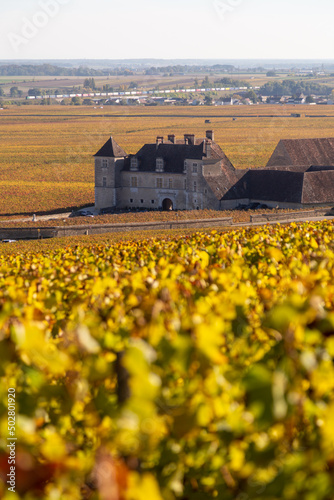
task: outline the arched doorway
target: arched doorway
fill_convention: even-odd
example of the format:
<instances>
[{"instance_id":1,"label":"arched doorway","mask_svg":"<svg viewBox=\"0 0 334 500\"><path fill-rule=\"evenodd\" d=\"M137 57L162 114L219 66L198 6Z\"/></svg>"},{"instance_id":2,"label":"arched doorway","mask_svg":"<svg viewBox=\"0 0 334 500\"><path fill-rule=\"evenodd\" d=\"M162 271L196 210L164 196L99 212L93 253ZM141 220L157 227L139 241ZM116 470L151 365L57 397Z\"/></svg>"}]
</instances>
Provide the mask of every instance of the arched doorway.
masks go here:
<instances>
[{"instance_id":1,"label":"arched doorway","mask_svg":"<svg viewBox=\"0 0 334 500\"><path fill-rule=\"evenodd\" d=\"M165 198L162 203L163 212L164 211L172 211L173 209L173 202L169 198Z\"/></svg>"}]
</instances>

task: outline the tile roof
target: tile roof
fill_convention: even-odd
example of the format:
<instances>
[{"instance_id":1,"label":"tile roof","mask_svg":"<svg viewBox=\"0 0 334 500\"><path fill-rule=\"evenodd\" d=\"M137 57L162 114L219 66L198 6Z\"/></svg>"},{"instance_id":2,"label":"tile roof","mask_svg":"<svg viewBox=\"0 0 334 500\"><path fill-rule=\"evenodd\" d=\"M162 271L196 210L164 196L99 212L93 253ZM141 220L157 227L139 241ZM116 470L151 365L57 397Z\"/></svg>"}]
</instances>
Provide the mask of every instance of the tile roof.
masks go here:
<instances>
[{"instance_id":1,"label":"tile roof","mask_svg":"<svg viewBox=\"0 0 334 500\"><path fill-rule=\"evenodd\" d=\"M241 180L246 194L244 197L265 202L270 201L284 203L311 204L317 204L334 203L334 167L321 167L317 166L307 167L295 167L291 167L259 169L249 170ZM237 198L242 198L241 194L239 189Z\"/></svg>"},{"instance_id":2,"label":"tile roof","mask_svg":"<svg viewBox=\"0 0 334 500\"><path fill-rule=\"evenodd\" d=\"M273 166L296 165L303 166L320 165L334 165L334 138L321 138L319 139L285 139L280 141L268 162L267 167Z\"/></svg>"},{"instance_id":3,"label":"tile roof","mask_svg":"<svg viewBox=\"0 0 334 500\"><path fill-rule=\"evenodd\" d=\"M229 166L224 160L221 160L220 165L221 169L218 175L209 175L204 167L203 171L203 175L207 183L218 200L229 200L243 198L246 196L247 185L244 181L244 176L247 171L243 170L235 170L231 163Z\"/></svg>"},{"instance_id":4,"label":"tile roof","mask_svg":"<svg viewBox=\"0 0 334 500\"><path fill-rule=\"evenodd\" d=\"M131 156L125 164L124 169L129 171L131 157L137 158L139 171L143 171L152 172L156 170L156 162L157 158L164 158L164 172L177 173L183 174L184 168L184 164L185 160L204 160L209 159L215 161L223 160L226 165L233 167L229 160L221 149L218 144L212 142L209 155L206 154L206 139L195 139L195 144L185 144L184 140L176 140L175 142L167 141L159 144L153 143L144 145L136 154Z\"/></svg>"},{"instance_id":5,"label":"tile roof","mask_svg":"<svg viewBox=\"0 0 334 500\"><path fill-rule=\"evenodd\" d=\"M98 157L126 157L127 153L119 146L113 138L112 136L111 136L101 149L93 156Z\"/></svg>"},{"instance_id":6,"label":"tile roof","mask_svg":"<svg viewBox=\"0 0 334 500\"><path fill-rule=\"evenodd\" d=\"M334 169L330 170L326 170L316 171L307 171L304 175L304 179L302 199L302 203L306 204L329 203L334 203Z\"/></svg>"},{"instance_id":7,"label":"tile roof","mask_svg":"<svg viewBox=\"0 0 334 500\"><path fill-rule=\"evenodd\" d=\"M301 203L303 189L304 171L275 170L259 169L255 169L248 172L247 177L247 183L249 194L249 198L255 200L270 201L292 203Z\"/></svg>"}]
</instances>

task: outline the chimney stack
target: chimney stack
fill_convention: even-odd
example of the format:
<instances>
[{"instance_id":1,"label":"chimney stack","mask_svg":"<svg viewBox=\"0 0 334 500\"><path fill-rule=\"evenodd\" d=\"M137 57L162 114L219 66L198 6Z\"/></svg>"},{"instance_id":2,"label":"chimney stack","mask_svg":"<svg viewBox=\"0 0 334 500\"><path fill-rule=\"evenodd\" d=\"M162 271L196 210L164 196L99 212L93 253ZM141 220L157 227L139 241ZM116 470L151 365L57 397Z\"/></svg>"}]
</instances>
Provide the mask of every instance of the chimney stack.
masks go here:
<instances>
[{"instance_id":1,"label":"chimney stack","mask_svg":"<svg viewBox=\"0 0 334 500\"><path fill-rule=\"evenodd\" d=\"M207 139L205 143L205 148L206 158L210 158L211 157L212 141L209 139Z\"/></svg>"},{"instance_id":2,"label":"chimney stack","mask_svg":"<svg viewBox=\"0 0 334 500\"><path fill-rule=\"evenodd\" d=\"M156 144L157 148L160 144L163 144L164 140L165 139L161 136L157 136L156 140Z\"/></svg>"},{"instance_id":3,"label":"chimney stack","mask_svg":"<svg viewBox=\"0 0 334 500\"><path fill-rule=\"evenodd\" d=\"M213 130L210 130L206 131L206 138L212 141L213 143L214 139L214 132Z\"/></svg>"},{"instance_id":4,"label":"chimney stack","mask_svg":"<svg viewBox=\"0 0 334 500\"><path fill-rule=\"evenodd\" d=\"M193 134L185 134L184 136L185 144L194 145L195 145L195 135Z\"/></svg>"},{"instance_id":5,"label":"chimney stack","mask_svg":"<svg viewBox=\"0 0 334 500\"><path fill-rule=\"evenodd\" d=\"M176 138L175 134L171 134L169 135L168 136L168 141L173 142L171 143L175 144L175 136Z\"/></svg>"}]
</instances>

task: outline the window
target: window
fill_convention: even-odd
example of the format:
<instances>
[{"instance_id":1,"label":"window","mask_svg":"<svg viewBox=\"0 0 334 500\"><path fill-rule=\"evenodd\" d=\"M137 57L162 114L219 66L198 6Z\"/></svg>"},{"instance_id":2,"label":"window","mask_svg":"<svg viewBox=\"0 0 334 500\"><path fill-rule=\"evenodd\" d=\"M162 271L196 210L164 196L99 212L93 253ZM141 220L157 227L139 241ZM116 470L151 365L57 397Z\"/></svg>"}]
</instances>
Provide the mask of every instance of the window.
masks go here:
<instances>
[{"instance_id":1,"label":"window","mask_svg":"<svg viewBox=\"0 0 334 500\"><path fill-rule=\"evenodd\" d=\"M163 172L164 170L164 162L163 158L157 158L156 161L156 171L159 172Z\"/></svg>"},{"instance_id":2,"label":"window","mask_svg":"<svg viewBox=\"0 0 334 500\"><path fill-rule=\"evenodd\" d=\"M108 160L106 159L102 159L102 168L108 168Z\"/></svg>"},{"instance_id":3,"label":"window","mask_svg":"<svg viewBox=\"0 0 334 500\"><path fill-rule=\"evenodd\" d=\"M108 178L104 177L102 179L102 187L107 187L107 179Z\"/></svg>"},{"instance_id":4,"label":"window","mask_svg":"<svg viewBox=\"0 0 334 500\"><path fill-rule=\"evenodd\" d=\"M131 158L130 169L131 171L135 171L138 170L138 163L137 158L133 157Z\"/></svg>"},{"instance_id":5,"label":"window","mask_svg":"<svg viewBox=\"0 0 334 500\"><path fill-rule=\"evenodd\" d=\"M185 159L184 164L183 172L186 173L187 169L187 162Z\"/></svg>"},{"instance_id":6,"label":"window","mask_svg":"<svg viewBox=\"0 0 334 500\"><path fill-rule=\"evenodd\" d=\"M198 171L198 165L197 163L193 163L192 171L193 173L197 173Z\"/></svg>"},{"instance_id":7,"label":"window","mask_svg":"<svg viewBox=\"0 0 334 500\"><path fill-rule=\"evenodd\" d=\"M163 186L163 182L162 178L157 178L156 181L156 187L161 189Z\"/></svg>"},{"instance_id":8,"label":"window","mask_svg":"<svg viewBox=\"0 0 334 500\"><path fill-rule=\"evenodd\" d=\"M186 191L187 187L187 181L185 178L184 183L184 188Z\"/></svg>"},{"instance_id":9,"label":"window","mask_svg":"<svg viewBox=\"0 0 334 500\"><path fill-rule=\"evenodd\" d=\"M196 180L193 184L193 191L196 192L197 190L197 184Z\"/></svg>"},{"instance_id":10,"label":"window","mask_svg":"<svg viewBox=\"0 0 334 500\"><path fill-rule=\"evenodd\" d=\"M207 194L207 189L204 189L204 194Z\"/></svg>"},{"instance_id":11,"label":"window","mask_svg":"<svg viewBox=\"0 0 334 500\"><path fill-rule=\"evenodd\" d=\"M154 204L155 202L155 200L151 200L151 203Z\"/></svg>"},{"instance_id":12,"label":"window","mask_svg":"<svg viewBox=\"0 0 334 500\"><path fill-rule=\"evenodd\" d=\"M130 199L130 203L133 203L133 199Z\"/></svg>"},{"instance_id":13,"label":"window","mask_svg":"<svg viewBox=\"0 0 334 500\"><path fill-rule=\"evenodd\" d=\"M143 205L144 201L144 200L142 199L140 200Z\"/></svg>"},{"instance_id":14,"label":"window","mask_svg":"<svg viewBox=\"0 0 334 500\"><path fill-rule=\"evenodd\" d=\"M169 189L172 189L173 187L173 179L170 178L169 181Z\"/></svg>"},{"instance_id":15,"label":"window","mask_svg":"<svg viewBox=\"0 0 334 500\"><path fill-rule=\"evenodd\" d=\"M137 177L131 177L131 187L135 187L134 188L138 187L138 184Z\"/></svg>"}]
</instances>

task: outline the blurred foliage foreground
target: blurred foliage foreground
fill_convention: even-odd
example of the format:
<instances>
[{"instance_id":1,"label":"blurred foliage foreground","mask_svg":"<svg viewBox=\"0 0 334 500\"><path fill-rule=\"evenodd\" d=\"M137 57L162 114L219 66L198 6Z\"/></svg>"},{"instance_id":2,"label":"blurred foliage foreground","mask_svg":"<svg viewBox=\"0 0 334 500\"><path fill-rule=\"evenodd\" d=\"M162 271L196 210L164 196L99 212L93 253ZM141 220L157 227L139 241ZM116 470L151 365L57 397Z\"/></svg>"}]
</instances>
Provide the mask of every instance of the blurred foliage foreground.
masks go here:
<instances>
[{"instance_id":1,"label":"blurred foliage foreground","mask_svg":"<svg viewBox=\"0 0 334 500\"><path fill-rule=\"evenodd\" d=\"M284 499L327 500L334 499L334 233L331 221L211 233L104 245L98 243L35 254L0 256L0 432L0 494L4 499L91 500L129 500ZM16 493L8 492L7 388L16 388Z\"/></svg>"}]
</instances>

